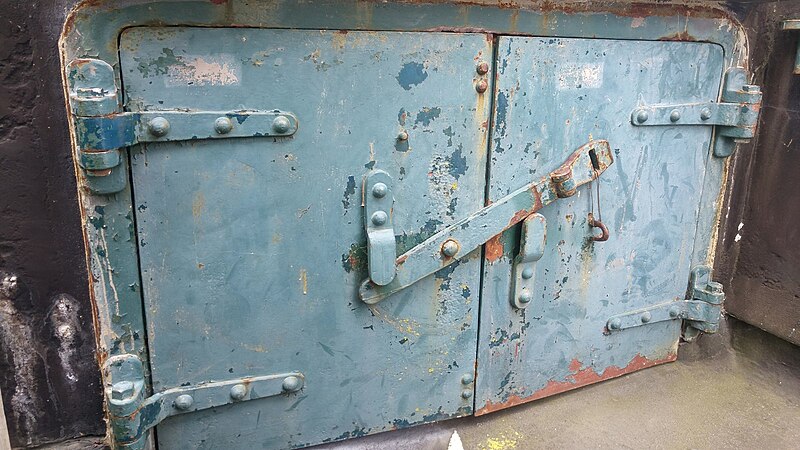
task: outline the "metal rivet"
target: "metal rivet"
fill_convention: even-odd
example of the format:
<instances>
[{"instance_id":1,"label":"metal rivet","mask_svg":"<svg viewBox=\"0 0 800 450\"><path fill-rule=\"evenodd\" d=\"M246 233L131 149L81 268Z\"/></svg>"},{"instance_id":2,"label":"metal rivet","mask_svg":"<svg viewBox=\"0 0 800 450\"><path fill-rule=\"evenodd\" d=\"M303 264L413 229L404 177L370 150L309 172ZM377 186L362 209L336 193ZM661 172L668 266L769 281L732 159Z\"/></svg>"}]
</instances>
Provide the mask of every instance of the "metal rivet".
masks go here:
<instances>
[{"instance_id":1,"label":"metal rivet","mask_svg":"<svg viewBox=\"0 0 800 450\"><path fill-rule=\"evenodd\" d=\"M385 224L386 223L388 219L388 215L383 211L377 211L371 216L371 220L373 224L377 226L381 226Z\"/></svg>"},{"instance_id":2,"label":"metal rivet","mask_svg":"<svg viewBox=\"0 0 800 450\"><path fill-rule=\"evenodd\" d=\"M226 134L230 132L233 128L233 124L230 118L226 117L220 117L215 120L214 125L215 131L219 134Z\"/></svg>"},{"instance_id":3,"label":"metal rivet","mask_svg":"<svg viewBox=\"0 0 800 450\"><path fill-rule=\"evenodd\" d=\"M648 323L651 319L652 317L650 312L649 311L645 311L640 315L640 319L642 323Z\"/></svg>"},{"instance_id":4,"label":"metal rivet","mask_svg":"<svg viewBox=\"0 0 800 450\"><path fill-rule=\"evenodd\" d=\"M174 408L181 410L188 410L193 404L193 396L186 394L184 394L177 397L174 402Z\"/></svg>"},{"instance_id":5,"label":"metal rivet","mask_svg":"<svg viewBox=\"0 0 800 450\"><path fill-rule=\"evenodd\" d=\"M383 183L377 183L373 186L372 191L372 195L377 198L384 198L388 191L388 187Z\"/></svg>"},{"instance_id":6,"label":"metal rivet","mask_svg":"<svg viewBox=\"0 0 800 450\"><path fill-rule=\"evenodd\" d=\"M711 110L708 108L703 108L700 113L700 118L703 120L707 120L711 118Z\"/></svg>"},{"instance_id":7,"label":"metal rivet","mask_svg":"<svg viewBox=\"0 0 800 450\"><path fill-rule=\"evenodd\" d=\"M473 382L474 381L474 377L472 373L467 373L462 376L461 381L462 384L467 385Z\"/></svg>"},{"instance_id":8,"label":"metal rivet","mask_svg":"<svg viewBox=\"0 0 800 450\"><path fill-rule=\"evenodd\" d=\"M405 141L408 140L409 136L407 131L404 130L404 131L399 132L397 136L397 139L401 141Z\"/></svg>"},{"instance_id":9,"label":"metal rivet","mask_svg":"<svg viewBox=\"0 0 800 450\"><path fill-rule=\"evenodd\" d=\"M525 304L529 303L532 299L532 295L529 290L525 289L519 296L518 299L520 303Z\"/></svg>"},{"instance_id":10,"label":"metal rivet","mask_svg":"<svg viewBox=\"0 0 800 450\"><path fill-rule=\"evenodd\" d=\"M165 135L169 132L170 128L170 123L166 118L162 117L155 117L148 122L148 130L152 135L157 137L161 137Z\"/></svg>"},{"instance_id":11,"label":"metal rivet","mask_svg":"<svg viewBox=\"0 0 800 450\"><path fill-rule=\"evenodd\" d=\"M681 116L680 111L679 112L676 108L675 110L672 110L670 114L670 121L673 122L677 122L680 120Z\"/></svg>"},{"instance_id":12,"label":"metal rivet","mask_svg":"<svg viewBox=\"0 0 800 450\"><path fill-rule=\"evenodd\" d=\"M526 267L523 271L521 275L523 279L528 279L532 278L533 274L533 269L530 267Z\"/></svg>"},{"instance_id":13,"label":"metal rivet","mask_svg":"<svg viewBox=\"0 0 800 450\"><path fill-rule=\"evenodd\" d=\"M621 319L617 318L612 318L608 323L608 328L612 330L617 330L621 328Z\"/></svg>"},{"instance_id":14,"label":"metal rivet","mask_svg":"<svg viewBox=\"0 0 800 450\"><path fill-rule=\"evenodd\" d=\"M247 387L243 384L236 384L231 388L230 393L230 397L234 400L243 400L247 393Z\"/></svg>"},{"instance_id":15,"label":"metal rivet","mask_svg":"<svg viewBox=\"0 0 800 450\"><path fill-rule=\"evenodd\" d=\"M112 384L112 399L121 400L129 398L133 396L134 392L134 386L133 382L129 381L121 381Z\"/></svg>"},{"instance_id":16,"label":"metal rivet","mask_svg":"<svg viewBox=\"0 0 800 450\"><path fill-rule=\"evenodd\" d=\"M481 62L477 65L476 70L478 74L483 75L487 74L489 71L489 64L486 62Z\"/></svg>"},{"instance_id":17,"label":"metal rivet","mask_svg":"<svg viewBox=\"0 0 800 450\"><path fill-rule=\"evenodd\" d=\"M274 119L272 124L272 128L276 133L283 134L289 131L291 124L290 120L284 116L279 116Z\"/></svg>"},{"instance_id":18,"label":"metal rivet","mask_svg":"<svg viewBox=\"0 0 800 450\"><path fill-rule=\"evenodd\" d=\"M672 318L676 318L680 315L680 311L678 307L677 306L673 306L669 308L669 316Z\"/></svg>"},{"instance_id":19,"label":"metal rivet","mask_svg":"<svg viewBox=\"0 0 800 450\"><path fill-rule=\"evenodd\" d=\"M476 91L479 93L484 93L488 88L488 82L485 80L479 80L477 84L476 85Z\"/></svg>"},{"instance_id":20,"label":"metal rivet","mask_svg":"<svg viewBox=\"0 0 800 450\"><path fill-rule=\"evenodd\" d=\"M471 398L472 394L472 391L470 390L465 390L467 389L463 390L462 389L461 396L463 399L467 399Z\"/></svg>"},{"instance_id":21,"label":"metal rivet","mask_svg":"<svg viewBox=\"0 0 800 450\"><path fill-rule=\"evenodd\" d=\"M641 110L637 112L636 119L638 123L643 123L647 121L649 117L649 116L646 110Z\"/></svg>"},{"instance_id":22,"label":"metal rivet","mask_svg":"<svg viewBox=\"0 0 800 450\"><path fill-rule=\"evenodd\" d=\"M444 256L449 257L453 257L458 253L460 246L456 240L452 239L447 239L442 245L441 251Z\"/></svg>"},{"instance_id":23,"label":"metal rivet","mask_svg":"<svg viewBox=\"0 0 800 450\"><path fill-rule=\"evenodd\" d=\"M300 389L302 385L300 378L293 376L289 376L284 379L282 384L282 388L284 392L294 392Z\"/></svg>"}]
</instances>

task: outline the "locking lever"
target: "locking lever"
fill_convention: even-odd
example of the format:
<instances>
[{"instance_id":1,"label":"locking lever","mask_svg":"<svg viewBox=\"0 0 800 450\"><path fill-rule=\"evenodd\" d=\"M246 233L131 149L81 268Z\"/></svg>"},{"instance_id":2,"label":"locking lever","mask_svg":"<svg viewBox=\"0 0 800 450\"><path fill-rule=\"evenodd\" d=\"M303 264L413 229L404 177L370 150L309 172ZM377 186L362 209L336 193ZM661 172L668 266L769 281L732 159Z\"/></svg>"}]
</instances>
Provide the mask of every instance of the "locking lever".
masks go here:
<instances>
[{"instance_id":1,"label":"locking lever","mask_svg":"<svg viewBox=\"0 0 800 450\"><path fill-rule=\"evenodd\" d=\"M392 294L441 269L448 266L498 235L559 198L565 198L574 195L578 187L594 180L613 163L612 153L607 140L589 141L572 153L562 165L545 177L520 188L503 198L440 231L395 259L394 277L383 286L367 279L361 284L359 296L366 304L375 304ZM370 273L379 272L370 267Z\"/></svg>"}]
</instances>

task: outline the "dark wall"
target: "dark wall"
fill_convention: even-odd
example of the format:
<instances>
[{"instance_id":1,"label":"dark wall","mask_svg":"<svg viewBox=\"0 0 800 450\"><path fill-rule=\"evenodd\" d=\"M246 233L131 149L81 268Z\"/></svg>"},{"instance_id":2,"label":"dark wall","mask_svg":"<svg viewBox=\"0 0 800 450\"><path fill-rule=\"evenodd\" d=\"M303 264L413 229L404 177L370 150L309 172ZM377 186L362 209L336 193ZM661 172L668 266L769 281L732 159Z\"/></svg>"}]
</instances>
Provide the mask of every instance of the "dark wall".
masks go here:
<instances>
[{"instance_id":1,"label":"dark wall","mask_svg":"<svg viewBox=\"0 0 800 450\"><path fill-rule=\"evenodd\" d=\"M749 31L751 48L751 67L755 73L755 82L761 85L764 95L758 137L748 146L741 148L734 158L729 178L727 218L723 221L717 251L716 276L725 286L727 296L725 307L730 314L790 341L800 345L800 76L792 73L800 31L785 31L780 29L781 20L800 18L800 1L761 3L741 16Z\"/></svg>"},{"instance_id":2,"label":"dark wall","mask_svg":"<svg viewBox=\"0 0 800 450\"><path fill-rule=\"evenodd\" d=\"M98 370L94 354L95 344L80 219L60 74L57 41L71 2L67 0L30 1L0 0L0 166L0 358L0 385L12 446L28 446L80 436L105 434Z\"/></svg>"}]
</instances>

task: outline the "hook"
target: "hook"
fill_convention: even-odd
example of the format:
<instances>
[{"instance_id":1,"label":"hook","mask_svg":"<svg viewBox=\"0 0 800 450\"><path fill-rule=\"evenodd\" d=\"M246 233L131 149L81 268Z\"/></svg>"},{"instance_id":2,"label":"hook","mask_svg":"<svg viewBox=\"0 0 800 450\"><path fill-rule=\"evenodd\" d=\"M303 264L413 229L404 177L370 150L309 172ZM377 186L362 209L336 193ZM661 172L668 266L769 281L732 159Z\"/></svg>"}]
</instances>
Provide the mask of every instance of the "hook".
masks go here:
<instances>
[{"instance_id":1,"label":"hook","mask_svg":"<svg viewBox=\"0 0 800 450\"><path fill-rule=\"evenodd\" d=\"M609 240L609 233L608 229L605 224L598 220L594 219L592 213L589 213L588 223L590 227L595 228L600 228L601 232L600 236L592 234L590 240L597 242L603 242Z\"/></svg>"}]
</instances>

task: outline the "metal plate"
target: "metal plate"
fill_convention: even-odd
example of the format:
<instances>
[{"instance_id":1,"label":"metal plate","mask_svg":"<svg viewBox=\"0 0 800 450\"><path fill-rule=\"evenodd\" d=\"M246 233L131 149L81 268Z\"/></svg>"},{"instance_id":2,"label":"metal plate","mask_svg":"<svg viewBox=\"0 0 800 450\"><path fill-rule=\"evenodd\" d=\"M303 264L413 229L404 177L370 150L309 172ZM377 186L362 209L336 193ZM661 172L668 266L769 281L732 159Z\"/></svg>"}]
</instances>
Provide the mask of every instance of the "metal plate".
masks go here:
<instances>
[{"instance_id":1,"label":"metal plate","mask_svg":"<svg viewBox=\"0 0 800 450\"><path fill-rule=\"evenodd\" d=\"M678 321L655 323L608 335L605 331L607 317L683 297L692 264L696 230L713 228L710 220L697 223L702 190L720 188L704 186L712 127L634 127L629 114L644 99L655 104L690 103L717 100L722 73L723 49L714 44L545 38L501 37L498 43L498 80L491 145L490 200L500 198L532 178L553 169L570 149L591 138L608 140L614 150L615 164L599 179L603 218L611 233L607 242L588 242L592 231L586 220L591 207L589 189L581 188L576 195L541 210L548 223L546 251L537 264L533 299L525 310L510 306L512 263L518 249L518 227L487 243L481 313L476 400L477 415L550 395L675 359L680 328Z\"/></svg>"},{"instance_id":2,"label":"metal plate","mask_svg":"<svg viewBox=\"0 0 800 450\"><path fill-rule=\"evenodd\" d=\"M146 144L132 149L132 176L154 390L244 376L299 371L305 375L305 387L300 393L240 403L170 418L157 428L161 448L224 448L235 440L237 447L286 448L352 437L472 413L472 398L462 398L462 377L474 371L480 267L480 251L371 308L358 299L357 286L367 275L360 186L363 175L372 168L386 170L394 181L394 224L399 254L484 205L489 94L476 93L476 62L492 56L491 44L484 35L447 33L335 32L251 29L135 28L123 32L120 43L123 79L128 110L172 109L225 110L276 108L296 114L300 127L292 138L247 138ZM400 130L408 131L408 141L397 140Z\"/></svg>"}]
</instances>

